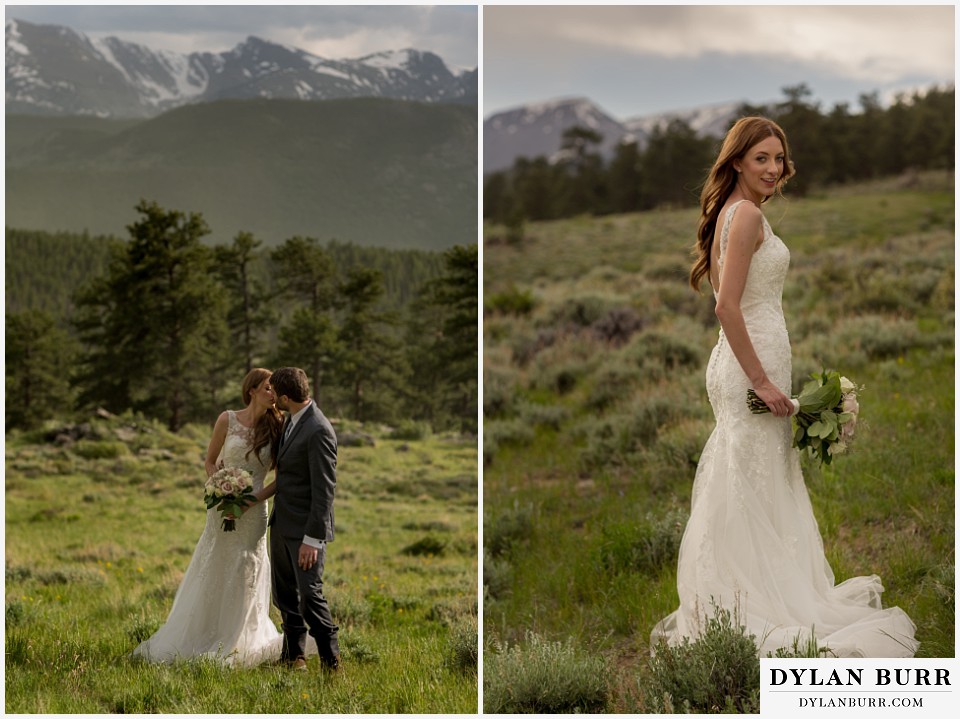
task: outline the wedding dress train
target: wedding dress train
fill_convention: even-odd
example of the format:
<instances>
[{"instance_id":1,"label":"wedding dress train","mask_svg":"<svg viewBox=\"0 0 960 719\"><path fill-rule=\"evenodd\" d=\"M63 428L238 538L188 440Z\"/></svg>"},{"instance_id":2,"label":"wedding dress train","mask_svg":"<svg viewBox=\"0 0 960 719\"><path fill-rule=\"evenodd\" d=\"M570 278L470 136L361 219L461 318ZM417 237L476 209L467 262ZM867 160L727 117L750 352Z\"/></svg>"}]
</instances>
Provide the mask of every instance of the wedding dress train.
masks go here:
<instances>
[{"instance_id":1,"label":"wedding dress train","mask_svg":"<svg viewBox=\"0 0 960 719\"><path fill-rule=\"evenodd\" d=\"M651 636L652 648L662 639L675 646L685 637L695 640L715 604L724 608L757 639L761 657L814 636L819 646L840 657L912 657L918 646L913 622L900 608L881 608L883 587L877 575L853 577L837 585L824 553L821 537L803 479L798 451L792 447L791 419L751 414L745 401L749 382L721 331L705 372L708 396L717 424L703 451L693 485L691 514L682 539L678 564L679 608L656 625ZM791 350L781 306L781 294L790 259L789 251L763 218L764 239L752 259L740 304L752 343L769 378L788 395L791 383ZM723 260L730 224L739 201L729 207L720 236L720 268Z\"/></svg>"}]
</instances>

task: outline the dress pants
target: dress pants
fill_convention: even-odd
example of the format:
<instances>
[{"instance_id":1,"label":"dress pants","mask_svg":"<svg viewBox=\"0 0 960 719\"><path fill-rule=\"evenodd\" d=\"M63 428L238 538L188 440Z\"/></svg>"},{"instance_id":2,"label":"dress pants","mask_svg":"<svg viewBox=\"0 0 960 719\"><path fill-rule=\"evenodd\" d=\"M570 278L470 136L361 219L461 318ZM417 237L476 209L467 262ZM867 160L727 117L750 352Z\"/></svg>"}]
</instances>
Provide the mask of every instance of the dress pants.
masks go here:
<instances>
[{"instance_id":1,"label":"dress pants","mask_svg":"<svg viewBox=\"0 0 960 719\"><path fill-rule=\"evenodd\" d=\"M320 661L327 665L336 664L339 658L338 627L334 622L322 590L322 578L325 560L326 543L319 548L317 562L308 570L301 569L297 561L302 540L283 538L274 526L271 531L270 542L273 579L272 585L274 602L280 610L284 640L281 661L289 661L305 656L306 637L308 631L317 644Z\"/></svg>"}]
</instances>

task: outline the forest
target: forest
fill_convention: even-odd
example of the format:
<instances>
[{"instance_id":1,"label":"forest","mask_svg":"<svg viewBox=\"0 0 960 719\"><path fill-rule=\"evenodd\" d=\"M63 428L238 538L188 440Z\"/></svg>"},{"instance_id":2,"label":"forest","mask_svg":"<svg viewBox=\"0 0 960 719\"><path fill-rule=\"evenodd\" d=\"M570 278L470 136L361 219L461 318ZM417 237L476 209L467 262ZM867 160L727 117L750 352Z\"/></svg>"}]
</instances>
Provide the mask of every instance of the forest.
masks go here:
<instances>
[{"instance_id":1,"label":"forest","mask_svg":"<svg viewBox=\"0 0 960 719\"><path fill-rule=\"evenodd\" d=\"M206 423L237 400L240 379L253 366L301 365L310 377L313 393L329 415L365 422L416 423L434 430L476 431L478 255L476 245L453 247L445 251L389 250L294 235L272 249L249 232L238 232L228 246L205 243L212 231L200 212L183 213L142 199L125 238L6 229L6 428L32 428L53 417L62 418L100 408L116 414L129 410L163 422L174 432L189 422Z\"/></svg>"},{"instance_id":2,"label":"forest","mask_svg":"<svg viewBox=\"0 0 960 719\"><path fill-rule=\"evenodd\" d=\"M720 139L700 136L683 120L675 119L665 127L655 129L643 149L635 142L621 144L609 161L596 152L603 137L588 128L574 127L567 130L558 159L520 157L509 170L488 174L484 180L483 217L520 233L523 222L565 218L585 214L597 216L662 208L679 208L697 205L701 185L718 151ZM955 89L932 88L925 92L899 96L886 108L876 92L859 96L859 112L843 102L824 112L806 84L783 88L784 100L772 105L742 105L736 116L763 115L779 123L786 133L797 174L788 184L792 196L804 196L816 187L860 182L910 171L952 169L954 165L955 122L954 117Z\"/></svg>"}]
</instances>

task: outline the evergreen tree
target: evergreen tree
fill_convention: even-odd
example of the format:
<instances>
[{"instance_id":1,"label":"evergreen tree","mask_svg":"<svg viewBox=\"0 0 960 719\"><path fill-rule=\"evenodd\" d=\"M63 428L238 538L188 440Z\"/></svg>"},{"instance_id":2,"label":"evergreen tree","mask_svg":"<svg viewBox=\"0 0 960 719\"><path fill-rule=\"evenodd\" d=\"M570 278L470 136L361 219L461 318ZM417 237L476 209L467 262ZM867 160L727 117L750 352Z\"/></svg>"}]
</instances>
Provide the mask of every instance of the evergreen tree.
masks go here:
<instances>
[{"instance_id":1,"label":"evergreen tree","mask_svg":"<svg viewBox=\"0 0 960 719\"><path fill-rule=\"evenodd\" d=\"M656 127L651 134L648 145L641 159L641 201L643 209L651 209L660 205L686 206L696 203L699 196L699 187L702 183L712 162L711 151L713 142L706 138L701 138L682 120L673 118L665 128Z\"/></svg>"},{"instance_id":2,"label":"evergreen tree","mask_svg":"<svg viewBox=\"0 0 960 719\"><path fill-rule=\"evenodd\" d=\"M399 342L393 330L398 321L394 313L377 310L377 304L384 292L382 272L355 266L348 272L346 280L340 284L341 299L344 309L338 335L340 349L335 371L338 384L348 389L353 418L362 421L391 418L393 407L392 390L401 384L402 360Z\"/></svg>"},{"instance_id":3,"label":"evergreen tree","mask_svg":"<svg viewBox=\"0 0 960 719\"><path fill-rule=\"evenodd\" d=\"M461 432L474 432L477 427L478 315L478 250L476 245L453 247L445 253L447 271L444 275L428 283L422 292L420 308L428 310L418 319L411 323L408 336L417 331L422 341L412 344L411 363L414 373L413 388L417 396L432 395L428 408L435 426L444 417L451 416L458 420Z\"/></svg>"},{"instance_id":4,"label":"evergreen tree","mask_svg":"<svg viewBox=\"0 0 960 719\"><path fill-rule=\"evenodd\" d=\"M335 266L330 256L315 238L294 236L271 253L275 278L282 294L292 299L299 305L288 322L280 328L275 364L301 366L310 378L313 393L318 396L338 351L338 346L332 312L335 307Z\"/></svg>"},{"instance_id":5,"label":"evergreen tree","mask_svg":"<svg viewBox=\"0 0 960 719\"><path fill-rule=\"evenodd\" d=\"M57 327L52 317L45 311L7 313L5 319L6 345L5 349L6 429L15 427L34 428L44 420L72 410L72 401L68 379L74 353L73 343L64 331Z\"/></svg>"},{"instance_id":6,"label":"evergreen tree","mask_svg":"<svg viewBox=\"0 0 960 719\"><path fill-rule=\"evenodd\" d=\"M258 261L260 257L258 250L263 243L248 232L239 232L230 246L219 246L215 248L216 269L221 280L228 292L229 302L228 321L234 350L245 374L253 368L255 358L261 355L263 333L271 319L266 292L262 282L257 278Z\"/></svg>"},{"instance_id":7,"label":"evergreen tree","mask_svg":"<svg viewBox=\"0 0 960 719\"><path fill-rule=\"evenodd\" d=\"M609 169L609 179L611 210L617 213L634 212L641 208L642 177L641 170L642 157L637 141L626 143L619 143Z\"/></svg>"},{"instance_id":8,"label":"evergreen tree","mask_svg":"<svg viewBox=\"0 0 960 719\"><path fill-rule=\"evenodd\" d=\"M560 202L560 211L562 215L567 216L585 213L601 213L607 201L607 191L602 158L599 153L599 147L603 139L601 134L589 128L575 126L565 130L562 136L560 155L561 159L557 166L563 179L563 190Z\"/></svg>"},{"instance_id":9,"label":"evergreen tree","mask_svg":"<svg viewBox=\"0 0 960 719\"><path fill-rule=\"evenodd\" d=\"M190 419L210 416L218 388L213 382L223 382L223 372L230 359L222 289L213 276L212 251L200 241L210 231L200 214L165 210L155 203L142 200L135 209L143 218L127 227L131 237L128 243L114 243L107 272L81 288L76 301L79 311L75 324L87 349L79 380L83 403L100 403L115 413L130 408L163 418L174 432Z\"/></svg>"}]
</instances>

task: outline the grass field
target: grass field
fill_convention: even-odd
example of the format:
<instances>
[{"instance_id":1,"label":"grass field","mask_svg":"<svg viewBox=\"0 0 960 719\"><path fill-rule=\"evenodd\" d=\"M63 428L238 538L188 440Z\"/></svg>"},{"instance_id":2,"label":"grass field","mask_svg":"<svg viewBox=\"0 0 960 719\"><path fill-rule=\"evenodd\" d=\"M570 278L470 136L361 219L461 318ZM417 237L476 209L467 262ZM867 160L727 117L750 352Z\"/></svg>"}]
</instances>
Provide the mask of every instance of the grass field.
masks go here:
<instances>
[{"instance_id":1,"label":"grass field","mask_svg":"<svg viewBox=\"0 0 960 719\"><path fill-rule=\"evenodd\" d=\"M202 458L209 429L192 426L174 436L155 423L128 416L88 421L84 438L62 445L45 439L45 431L6 435L6 601L5 668L6 712L22 713L432 713L477 712L477 454L475 438L428 434L416 426L407 427L403 440L386 428L336 424L341 443L338 470L336 541L329 547L324 587L339 625L344 669L331 678L317 671L296 675L280 668L227 669L208 661L157 667L129 659L127 654L164 621L204 523ZM351 435L366 443L347 447Z\"/></svg>"},{"instance_id":2,"label":"grass field","mask_svg":"<svg viewBox=\"0 0 960 719\"><path fill-rule=\"evenodd\" d=\"M686 284L697 210L666 211L531 224L519 236L499 227L486 227L484 251L484 696L488 711L538 707L536 699L555 689L550 710L653 711L643 689L650 672L649 635L654 623L676 608L676 552L689 509L690 490L700 452L715 423L704 390L704 369L719 328L707 292L698 297ZM860 429L854 451L823 470L805 458L804 471L829 560L839 581L854 575L879 573L885 586L884 606L900 605L916 623L921 657L954 656L954 191L952 174L930 173L839 189L803 198L770 201L764 213L792 253L783 302L794 355L794 389L822 366L839 369L862 385ZM552 664L525 706L518 675L500 667L533 665L549 656ZM582 685L595 673L603 677L602 687ZM572 677L567 688L553 687L558 676ZM487 698L508 697L496 708Z\"/></svg>"}]
</instances>

